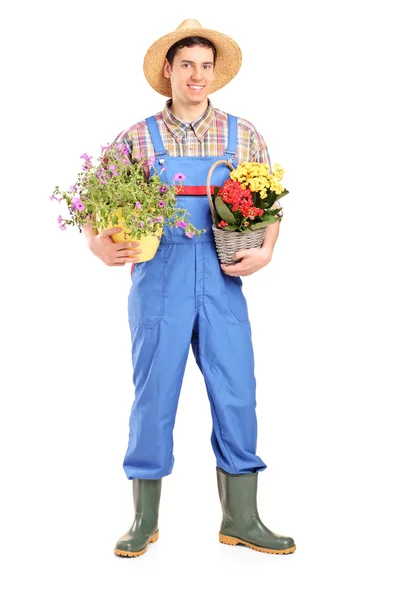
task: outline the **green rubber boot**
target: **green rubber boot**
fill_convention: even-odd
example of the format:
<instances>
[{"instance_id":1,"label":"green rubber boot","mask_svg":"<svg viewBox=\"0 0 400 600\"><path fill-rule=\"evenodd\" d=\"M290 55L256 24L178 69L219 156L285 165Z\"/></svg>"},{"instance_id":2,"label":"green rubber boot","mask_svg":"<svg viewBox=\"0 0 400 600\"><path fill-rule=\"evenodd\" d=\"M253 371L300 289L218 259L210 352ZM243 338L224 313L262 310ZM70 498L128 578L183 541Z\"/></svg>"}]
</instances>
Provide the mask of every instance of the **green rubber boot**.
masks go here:
<instances>
[{"instance_id":1,"label":"green rubber boot","mask_svg":"<svg viewBox=\"0 0 400 600\"><path fill-rule=\"evenodd\" d=\"M219 541L224 544L233 545L243 544L254 550L274 554L288 554L294 552L296 548L293 538L277 535L266 527L260 519L257 508L257 492L258 472L240 475L228 474L217 466L217 474L218 490L223 513L223 517L219 535Z\"/></svg>"},{"instance_id":2,"label":"green rubber boot","mask_svg":"<svg viewBox=\"0 0 400 600\"><path fill-rule=\"evenodd\" d=\"M120 538L117 542L114 551L116 555L128 557L135 557L143 554L146 552L148 544L157 541L159 536L158 523L158 519L159 505L161 493L161 479L156 480L146 479L133 479L133 495L135 511L135 519L129 531Z\"/></svg>"}]
</instances>

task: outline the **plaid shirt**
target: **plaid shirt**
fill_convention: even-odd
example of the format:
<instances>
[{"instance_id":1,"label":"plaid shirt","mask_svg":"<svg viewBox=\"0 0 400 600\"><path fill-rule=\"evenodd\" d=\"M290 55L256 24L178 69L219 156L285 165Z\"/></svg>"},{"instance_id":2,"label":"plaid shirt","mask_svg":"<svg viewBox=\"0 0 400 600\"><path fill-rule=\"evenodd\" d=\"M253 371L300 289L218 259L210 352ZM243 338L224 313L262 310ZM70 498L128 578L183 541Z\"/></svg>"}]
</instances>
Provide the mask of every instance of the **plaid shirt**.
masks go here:
<instances>
[{"instance_id":1,"label":"plaid shirt","mask_svg":"<svg viewBox=\"0 0 400 600\"><path fill-rule=\"evenodd\" d=\"M224 154L227 146L228 138L228 120L227 113L214 108L209 98L207 109L201 116L191 123L182 122L174 116L170 109L172 100L170 98L166 103L163 110L155 115L156 120L164 146L171 156L220 156ZM251 162L268 163L271 169L271 163L266 143L261 135L249 121L238 117L237 140L235 159L238 164L245 161ZM146 122L143 120L120 132L114 141L125 144L129 150L131 158L147 158L154 155L154 149ZM276 201L274 208L282 207L280 203ZM283 217L283 209L277 214Z\"/></svg>"}]
</instances>

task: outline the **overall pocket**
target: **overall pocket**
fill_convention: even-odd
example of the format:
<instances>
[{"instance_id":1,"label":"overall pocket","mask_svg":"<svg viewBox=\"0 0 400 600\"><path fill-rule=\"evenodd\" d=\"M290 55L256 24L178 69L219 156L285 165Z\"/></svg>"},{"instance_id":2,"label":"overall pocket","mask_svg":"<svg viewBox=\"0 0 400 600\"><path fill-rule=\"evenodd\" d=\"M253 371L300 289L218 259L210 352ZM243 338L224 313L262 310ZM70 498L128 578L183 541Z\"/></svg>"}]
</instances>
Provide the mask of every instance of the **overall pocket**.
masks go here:
<instances>
[{"instance_id":1,"label":"overall pocket","mask_svg":"<svg viewBox=\"0 0 400 600\"><path fill-rule=\"evenodd\" d=\"M242 281L240 277L231 276L223 274L225 288L227 293L228 306L232 314L236 317L238 321L249 321L247 302L242 290Z\"/></svg>"},{"instance_id":2,"label":"overall pocket","mask_svg":"<svg viewBox=\"0 0 400 600\"><path fill-rule=\"evenodd\" d=\"M128 309L129 323L133 325L150 328L154 327L160 320L163 315L164 287L164 270L165 270L163 257L165 248L160 245L155 255L150 261L136 263L131 276L131 287L128 299Z\"/></svg>"}]
</instances>

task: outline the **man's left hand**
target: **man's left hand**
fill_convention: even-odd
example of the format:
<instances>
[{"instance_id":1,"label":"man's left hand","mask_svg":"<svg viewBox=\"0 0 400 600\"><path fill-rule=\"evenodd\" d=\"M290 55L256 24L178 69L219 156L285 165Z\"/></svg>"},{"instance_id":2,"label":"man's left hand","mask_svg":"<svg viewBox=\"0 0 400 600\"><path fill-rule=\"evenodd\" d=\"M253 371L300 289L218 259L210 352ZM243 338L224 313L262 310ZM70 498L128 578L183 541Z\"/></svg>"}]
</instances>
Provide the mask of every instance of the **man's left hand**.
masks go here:
<instances>
[{"instance_id":1,"label":"man's left hand","mask_svg":"<svg viewBox=\"0 0 400 600\"><path fill-rule=\"evenodd\" d=\"M241 258L241 261L233 265L227 265L221 264L221 268L227 275L234 276L247 276L252 274L264 267L272 260L272 251L267 248L260 248L256 248L239 251L232 256L234 260Z\"/></svg>"}]
</instances>

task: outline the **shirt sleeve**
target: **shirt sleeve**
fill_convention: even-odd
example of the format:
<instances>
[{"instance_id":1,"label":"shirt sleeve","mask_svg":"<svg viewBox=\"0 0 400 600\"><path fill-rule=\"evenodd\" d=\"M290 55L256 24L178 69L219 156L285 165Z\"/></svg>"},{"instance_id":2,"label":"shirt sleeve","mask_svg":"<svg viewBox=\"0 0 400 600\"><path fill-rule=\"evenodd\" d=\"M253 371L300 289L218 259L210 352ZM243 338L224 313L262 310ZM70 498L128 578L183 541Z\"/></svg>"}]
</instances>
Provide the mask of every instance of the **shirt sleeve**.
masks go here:
<instances>
[{"instance_id":1,"label":"shirt sleeve","mask_svg":"<svg viewBox=\"0 0 400 600\"><path fill-rule=\"evenodd\" d=\"M272 173L272 166L270 158L268 149L264 139L262 135L255 130L252 137L252 155L251 162L267 163L269 166ZM276 200L272 208L282 208L277 214L281 219L284 213L279 200Z\"/></svg>"}]
</instances>

